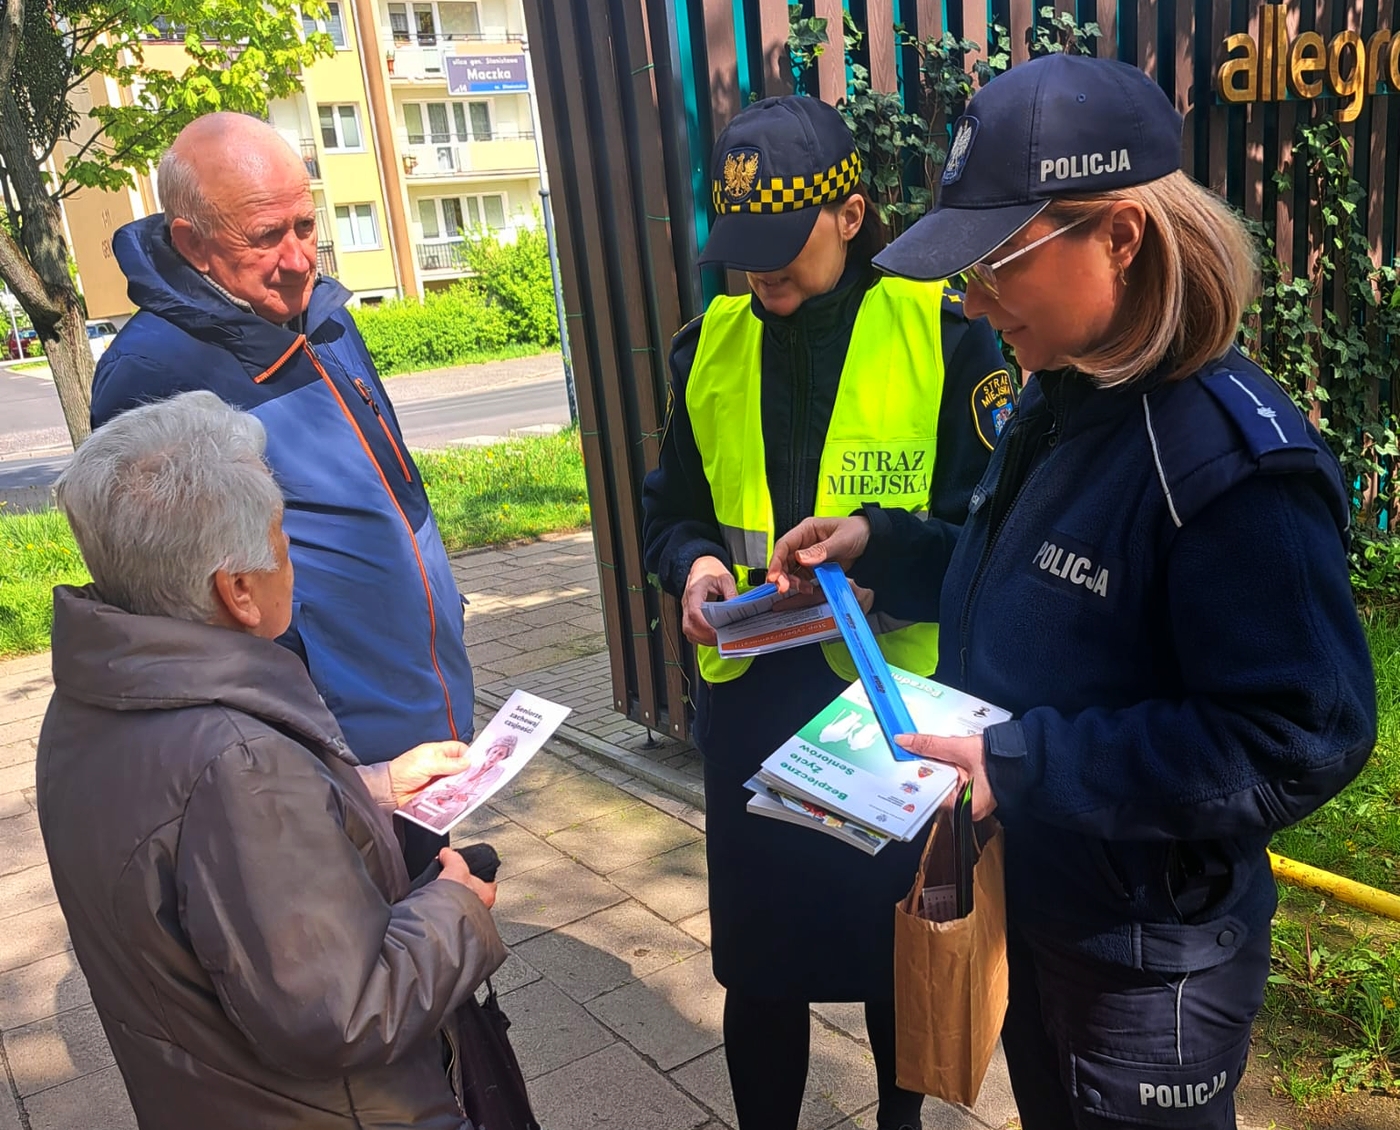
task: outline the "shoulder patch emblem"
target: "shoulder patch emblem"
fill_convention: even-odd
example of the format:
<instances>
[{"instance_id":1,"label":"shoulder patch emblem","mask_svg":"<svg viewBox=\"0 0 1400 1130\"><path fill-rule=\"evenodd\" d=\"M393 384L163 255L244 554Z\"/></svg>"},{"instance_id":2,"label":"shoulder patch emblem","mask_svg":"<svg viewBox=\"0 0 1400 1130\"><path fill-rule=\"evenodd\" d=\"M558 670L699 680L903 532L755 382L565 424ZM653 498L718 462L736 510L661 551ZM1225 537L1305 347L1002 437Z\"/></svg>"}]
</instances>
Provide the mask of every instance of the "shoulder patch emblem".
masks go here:
<instances>
[{"instance_id":1,"label":"shoulder patch emblem","mask_svg":"<svg viewBox=\"0 0 1400 1130\"><path fill-rule=\"evenodd\" d=\"M739 203L748 197L753 190L757 177L759 162L759 152L755 149L734 149L726 155L723 168L723 188L725 196L732 202Z\"/></svg>"},{"instance_id":2,"label":"shoulder patch emblem","mask_svg":"<svg viewBox=\"0 0 1400 1130\"><path fill-rule=\"evenodd\" d=\"M1014 410L1014 392L1009 371L1005 369L999 369L987 375L974 386L971 396L971 408L975 428L980 439L989 450L993 449Z\"/></svg>"}]
</instances>

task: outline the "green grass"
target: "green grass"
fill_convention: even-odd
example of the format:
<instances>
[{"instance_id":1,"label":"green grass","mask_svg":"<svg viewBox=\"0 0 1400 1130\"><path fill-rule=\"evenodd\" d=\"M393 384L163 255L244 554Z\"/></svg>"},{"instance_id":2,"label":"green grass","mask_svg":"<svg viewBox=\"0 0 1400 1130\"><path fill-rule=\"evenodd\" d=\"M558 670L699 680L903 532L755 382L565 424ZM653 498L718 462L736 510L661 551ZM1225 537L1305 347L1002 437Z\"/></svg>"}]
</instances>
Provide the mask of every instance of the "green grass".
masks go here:
<instances>
[{"instance_id":1,"label":"green grass","mask_svg":"<svg viewBox=\"0 0 1400 1130\"><path fill-rule=\"evenodd\" d=\"M391 371L381 371L380 376L385 379L417 373L434 371L445 367L495 362L535 356L545 352L557 352L557 346L543 348L535 344L507 344L496 348L484 351L472 351L463 354L449 366L445 366L436 361L422 365L396 368Z\"/></svg>"},{"instance_id":2,"label":"green grass","mask_svg":"<svg viewBox=\"0 0 1400 1130\"><path fill-rule=\"evenodd\" d=\"M47 648L52 618L52 588L58 584L85 584L90 579L65 518L55 510L29 514L6 514L0 509L0 657L28 654Z\"/></svg>"},{"instance_id":3,"label":"green grass","mask_svg":"<svg viewBox=\"0 0 1400 1130\"><path fill-rule=\"evenodd\" d=\"M578 430L569 430L554 436L524 437L485 448L464 448L415 455L448 551L532 539L549 532L586 527L590 519ZM51 589L58 584L85 584L90 580L64 517L55 509L31 514L6 513L0 508L0 658L28 654L48 648L52 616Z\"/></svg>"},{"instance_id":4,"label":"green grass","mask_svg":"<svg viewBox=\"0 0 1400 1130\"><path fill-rule=\"evenodd\" d=\"M554 436L525 437L486 448L463 448L415 455L446 546L450 551L535 538L547 532L585 527L590 521L579 434L574 428Z\"/></svg>"}]
</instances>

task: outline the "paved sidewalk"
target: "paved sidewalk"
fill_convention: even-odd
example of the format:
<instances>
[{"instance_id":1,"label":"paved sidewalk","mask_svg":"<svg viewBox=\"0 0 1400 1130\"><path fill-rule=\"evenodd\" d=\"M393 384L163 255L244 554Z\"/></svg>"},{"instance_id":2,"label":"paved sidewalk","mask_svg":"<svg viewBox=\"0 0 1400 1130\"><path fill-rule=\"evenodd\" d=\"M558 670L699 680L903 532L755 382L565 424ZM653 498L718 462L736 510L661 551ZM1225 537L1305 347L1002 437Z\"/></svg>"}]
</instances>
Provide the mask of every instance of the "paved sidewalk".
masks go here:
<instances>
[{"instance_id":1,"label":"paved sidewalk","mask_svg":"<svg viewBox=\"0 0 1400 1130\"><path fill-rule=\"evenodd\" d=\"M592 541L586 533L458 556L453 567L470 602L465 630L478 678L479 715L488 715L515 686L535 690L576 709L563 731L512 785L458 829L453 841L489 840L503 858L496 921L513 954L495 979L538 1114L546 1130L717 1130L735 1125L720 1041L722 992L711 976L698 760L687 744L664 740L612 713ZM129 1130L135 1123L55 902L33 808L33 760L38 728L52 688L47 654L0 665L0 1130ZM812 1010L812 1064L801 1130L873 1128L874 1074L859 1005L823 1005ZM928 1101L923 1121L927 1130L1001 1130L1015 1114L1002 1063L996 1062L975 1113Z\"/></svg>"}]
</instances>

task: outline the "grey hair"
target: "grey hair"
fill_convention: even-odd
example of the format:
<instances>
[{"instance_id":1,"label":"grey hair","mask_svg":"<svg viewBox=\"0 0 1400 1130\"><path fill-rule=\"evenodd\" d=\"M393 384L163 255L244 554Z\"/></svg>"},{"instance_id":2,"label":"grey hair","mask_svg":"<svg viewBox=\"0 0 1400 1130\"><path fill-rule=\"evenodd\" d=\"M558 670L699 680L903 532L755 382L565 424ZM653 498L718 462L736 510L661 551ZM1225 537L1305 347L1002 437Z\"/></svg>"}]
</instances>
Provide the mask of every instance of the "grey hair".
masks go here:
<instances>
[{"instance_id":1,"label":"grey hair","mask_svg":"<svg viewBox=\"0 0 1400 1130\"><path fill-rule=\"evenodd\" d=\"M210 391L192 391L130 410L97 429L79 448L56 484L57 503L66 515L101 598L128 612L205 623L213 619L218 606L211 579L221 569L235 573L276 571L279 562L268 532L283 506L282 496L263 458L267 435L257 418L232 408Z\"/></svg>"},{"instance_id":2,"label":"grey hair","mask_svg":"<svg viewBox=\"0 0 1400 1130\"><path fill-rule=\"evenodd\" d=\"M215 212L201 188L197 174L192 163L173 146L162 156L157 169L157 191L167 224L177 218L186 220L201 238L211 238L217 226Z\"/></svg>"}]
</instances>

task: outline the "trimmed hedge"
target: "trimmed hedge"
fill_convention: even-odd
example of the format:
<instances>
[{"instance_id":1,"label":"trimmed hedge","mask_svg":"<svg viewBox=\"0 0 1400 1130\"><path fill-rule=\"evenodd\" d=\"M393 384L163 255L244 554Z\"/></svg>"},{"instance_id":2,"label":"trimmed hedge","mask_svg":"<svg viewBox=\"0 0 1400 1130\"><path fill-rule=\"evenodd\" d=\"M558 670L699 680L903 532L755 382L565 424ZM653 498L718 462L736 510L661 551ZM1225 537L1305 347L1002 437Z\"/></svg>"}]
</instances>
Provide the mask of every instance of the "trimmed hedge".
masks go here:
<instances>
[{"instance_id":1,"label":"trimmed hedge","mask_svg":"<svg viewBox=\"0 0 1400 1130\"><path fill-rule=\"evenodd\" d=\"M475 275L443 291L429 292L422 301L412 298L356 308L352 313L380 374L385 376L506 356L517 356L527 351L558 348L559 338L545 234L539 229L519 231L514 244L500 244L489 234L468 238L466 257Z\"/></svg>"}]
</instances>

